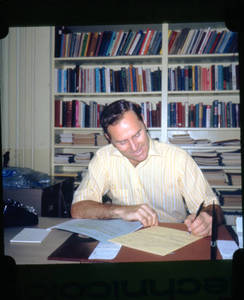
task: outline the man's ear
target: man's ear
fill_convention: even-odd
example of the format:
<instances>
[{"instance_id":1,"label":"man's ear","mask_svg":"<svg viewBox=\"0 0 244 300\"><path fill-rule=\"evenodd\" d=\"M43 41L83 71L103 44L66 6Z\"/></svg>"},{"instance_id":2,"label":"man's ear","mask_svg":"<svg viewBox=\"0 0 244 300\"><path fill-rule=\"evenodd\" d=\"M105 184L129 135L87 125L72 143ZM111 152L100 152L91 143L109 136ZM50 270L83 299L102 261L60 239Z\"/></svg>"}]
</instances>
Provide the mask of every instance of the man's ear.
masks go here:
<instances>
[{"instance_id":1,"label":"man's ear","mask_svg":"<svg viewBox=\"0 0 244 300\"><path fill-rule=\"evenodd\" d=\"M147 124L145 122L144 115L141 114L142 119L144 124L147 130Z\"/></svg>"},{"instance_id":2,"label":"man's ear","mask_svg":"<svg viewBox=\"0 0 244 300\"><path fill-rule=\"evenodd\" d=\"M104 133L104 135L108 142L111 143L111 139L109 135L106 133Z\"/></svg>"}]
</instances>

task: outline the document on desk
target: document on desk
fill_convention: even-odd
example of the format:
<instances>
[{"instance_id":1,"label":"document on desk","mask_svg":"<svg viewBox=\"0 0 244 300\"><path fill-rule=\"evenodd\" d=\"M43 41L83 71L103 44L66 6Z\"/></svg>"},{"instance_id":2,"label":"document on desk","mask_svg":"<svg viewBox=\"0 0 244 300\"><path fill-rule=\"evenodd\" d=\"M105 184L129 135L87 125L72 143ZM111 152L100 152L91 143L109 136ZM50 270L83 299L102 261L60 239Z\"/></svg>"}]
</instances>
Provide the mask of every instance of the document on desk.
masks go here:
<instances>
[{"instance_id":1,"label":"document on desk","mask_svg":"<svg viewBox=\"0 0 244 300\"><path fill-rule=\"evenodd\" d=\"M106 241L107 242L99 242L98 244L91 254L88 258L89 259L96 259L111 260L115 258L119 252L121 247L121 245L114 243Z\"/></svg>"},{"instance_id":2,"label":"document on desk","mask_svg":"<svg viewBox=\"0 0 244 300\"><path fill-rule=\"evenodd\" d=\"M121 235L127 234L135 231L142 227L142 224L138 221L126 221L119 219L105 220L83 219L73 219L71 220L52 227L50 228L52 229L54 228L69 231L75 233L86 235L95 239L99 241L107 241L110 239L117 237Z\"/></svg>"},{"instance_id":3,"label":"document on desk","mask_svg":"<svg viewBox=\"0 0 244 300\"><path fill-rule=\"evenodd\" d=\"M220 252L223 259L232 259L233 257L234 252L239 248L235 242L234 241L226 240L217 240L217 246Z\"/></svg>"},{"instance_id":4,"label":"document on desk","mask_svg":"<svg viewBox=\"0 0 244 300\"><path fill-rule=\"evenodd\" d=\"M19 232L15 237L10 240L11 243L40 243L46 238L50 231L46 229L36 228L25 228Z\"/></svg>"},{"instance_id":5,"label":"document on desk","mask_svg":"<svg viewBox=\"0 0 244 300\"><path fill-rule=\"evenodd\" d=\"M157 226L152 227L148 228L109 240L112 242L118 243L124 246L147 252L154 254L163 256L168 254L187 245L200 239L201 238L188 233L188 232L180 230Z\"/></svg>"}]
</instances>

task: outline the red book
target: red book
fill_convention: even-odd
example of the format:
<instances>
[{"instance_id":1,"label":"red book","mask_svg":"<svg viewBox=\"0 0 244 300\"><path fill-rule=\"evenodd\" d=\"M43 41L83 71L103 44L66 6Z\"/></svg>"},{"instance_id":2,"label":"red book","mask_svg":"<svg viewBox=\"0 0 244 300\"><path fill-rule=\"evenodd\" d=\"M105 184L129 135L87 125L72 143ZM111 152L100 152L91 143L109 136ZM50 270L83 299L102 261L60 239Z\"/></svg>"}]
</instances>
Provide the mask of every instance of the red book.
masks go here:
<instances>
[{"instance_id":1,"label":"red book","mask_svg":"<svg viewBox=\"0 0 244 300\"><path fill-rule=\"evenodd\" d=\"M173 45L174 41L175 40L177 35L177 31L173 31L171 37L169 41L168 48L168 53L170 54L171 49Z\"/></svg>"},{"instance_id":2,"label":"red book","mask_svg":"<svg viewBox=\"0 0 244 300\"><path fill-rule=\"evenodd\" d=\"M182 127L182 104L181 102L177 102L176 111L176 115L177 117L176 122L177 120L176 127Z\"/></svg>"},{"instance_id":3,"label":"red book","mask_svg":"<svg viewBox=\"0 0 244 300\"><path fill-rule=\"evenodd\" d=\"M60 100L55 100L55 120L54 124L55 122L54 126L57 127L62 127L62 101Z\"/></svg>"},{"instance_id":4,"label":"red book","mask_svg":"<svg viewBox=\"0 0 244 300\"><path fill-rule=\"evenodd\" d=\"M66 127L72 127L72 100L68 101L66 103Z\"/></svg>"}]
</instances>

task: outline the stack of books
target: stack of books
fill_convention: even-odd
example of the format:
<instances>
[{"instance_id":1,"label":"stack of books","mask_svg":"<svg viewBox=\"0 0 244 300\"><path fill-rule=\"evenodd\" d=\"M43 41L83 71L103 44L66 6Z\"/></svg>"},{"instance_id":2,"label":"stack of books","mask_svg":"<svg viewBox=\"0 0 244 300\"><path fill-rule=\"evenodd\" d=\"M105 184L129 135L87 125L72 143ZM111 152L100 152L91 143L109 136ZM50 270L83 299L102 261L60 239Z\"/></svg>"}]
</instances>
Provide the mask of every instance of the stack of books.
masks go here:
<instances>
[{"instance_id":1,"label":"stack of books","mask_svg":"<svg viewBox=\"0 0 244 300\"><path fill-rule=\"evenodd\" d=\"M76 145L95 145L95 135L94 133L86 134L73 133L73 144Z\"/></svg>"},{"instance_id":2,"label":"stack of books","mask_svg":"<svg viewBox=\"0 0 244 300\"><path fill-rule=\"evenodd\" d=\"M74 162L80 164L88 164L93 156L93 152L84 152L80 153L76 153L74 156Z\"/></svg>"},{"instance_id":3,"label":"stack of books","mask_svg":"<svg viewBox=\"0 0 244 300\"><path fill-rule=\"evenodd\" d=\"M93 153L91 152L86 152L84 153L56 153L54 157L54 163L59 164L74 164L72 163L81 164L88 164L90 160L93 156Z\"/></svg>"},{"instance_id":4,"label":"stack of books","mask_svg":"<svg viewBox=\"0 0 244 300\"><path fill-rule=\"evenodd\" d=\"M219 166L220 164L220 158L219 154L215 151L202 151L200 152L192 151L191 154L192 157L196 162L199 166Z\"/></svg>"},{"instance_id":5,"label":"stack of books","mask_svg":"<svg viewBox=\"0 0 244 300\"><path fill-rule=\"evenodd\" d=\"M174 134L176 135L172 135L172 137L169 137L169 139L170 143L178 145L190 145L195 143L195 140L188 134Z\"/></svg>"},{"instance_id":6,"label":"stack of books","mask_svg":"<svg viewBox=\"0 0 244 300\"><path fill-rule=\"evenodd\" d=\"M241 172L237 173L239 172L227 172L227 174L230 185L239 186L243 185L242 184L242 177Z\"/></svg>"},{"instance_id":7,"label":"stack of books","mask_svg":"<svg viewBox=\"0 0 244 300\"><path fill-rule=\"evenodd\" d=\"M219 140L212 143L213 146L228 146L239 147L241 146L240 141L240 139L226 139L224 140Z\"/></svg>"},{"instance_id":8,"label":"stack of books","mask_svg":"<svg viewBox=\"0 0 244 300\"><path fill-rule=\"evenodd\" d=\"M118 31L88 32L67 32L67 29L62 30L59 29L56 38L56 57L85 57L108 56L135 55L159 55L162 47L162 33L159 31L151 29L135 31L130 30L126 31L122 30Z\"/></svg>"},{"instance_id":9,"label":"stack of books","mask_svg":"<svg viewBox=\"0 0 244 300\"><path fill-rule=\"evenodd\" d=\"M208 182L211 186L225 186L229 185L228 179L226 173L225 174L224 170L202 170L202 172Z\"/></svg>"},{"instance_id":10,"label":"stack of books","mask_svg":"<svg viewBox=\"0 0 244 300\"><path fill-rule=\"evenodd\" d=\"M225 166L241 166L241 155L240 150L235 150L237 151L223 152L221 153L222 163Z\"/></svg>"},{"instance_id":11,"label":"stack of books","mask_svg":"<svg viewBox=\"0 0 244 300\"><path fill-rule=\"evenodd\" d=\"M204 91L239 90L240 86L239 73L239 64L233 63L229 65L213 65L209 66L193 65L181 67L173 67L168 69L168 91Z\"/></svg>"},{"instance_id":12,"label":"stack of books","mask_svg":"<svg viewBox=\"0 0 244 300\"><path fill-rule=\"evenodd\" d=\"M188 101L182 102L172 102L168 103L168 127L186 127L221 128L236 128L240 127L240 103L234 103L231 101L226 102L218 100L214 100L211 104L204 104L202 102L190 105Z\"/></svg>"},{"instance_id":13,"label":"stack of books","mask_svg":"<svg viewBox=\"0 0 244 300\"><path fill-rule=\"evenodd\" d=\"M234 53L238 52L238 33L225 30L217 30L209 28L205 29L195 29L185 28L180 31L173 30L169 30L168 49L168 53L171 54L185 55L194 54L215 54L230 53Z\"/></svg>"},{"instance_id":14,"label":"stack of books","mask_svg":"<svg viewBox=\"0 0 244 300\"><path fill-rule=\"evenodd\" d=\"M235 191L219 191L219 194L220 204L225 207L240 208L242 207L242 195L241 190L237 190Z\"/></svg>"}]
</instances>

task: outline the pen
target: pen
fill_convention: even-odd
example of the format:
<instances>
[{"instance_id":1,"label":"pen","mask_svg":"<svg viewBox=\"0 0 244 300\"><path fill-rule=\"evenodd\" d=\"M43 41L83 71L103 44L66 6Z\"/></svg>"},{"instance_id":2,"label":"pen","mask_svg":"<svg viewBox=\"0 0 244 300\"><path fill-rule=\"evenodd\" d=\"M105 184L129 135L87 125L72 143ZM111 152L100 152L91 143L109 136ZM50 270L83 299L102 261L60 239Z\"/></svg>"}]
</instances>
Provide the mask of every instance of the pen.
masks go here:
<instances>
[{"instance_id":1,"label":"pen","mask_svg":"<svg viewBox=\"0 0 244 300\"><path fill-rule=\"evenodd\" d=\"M217 232L216 215L214 202L213 201L212 214L212 230L210 246L210 254L211 260L216 260L217 248L216 246Z\"/></svg>"},{"instance_id":2,"label":"pen","mask_svg":"<svg viewBox=\"0 0 244 300\"><path fill-rule=\"evenodd\" d=\"M204 203L204 200L200 205L198 209L195 217L193 223L199 215L203 207Z\"/></svg>"}]
</instances>

